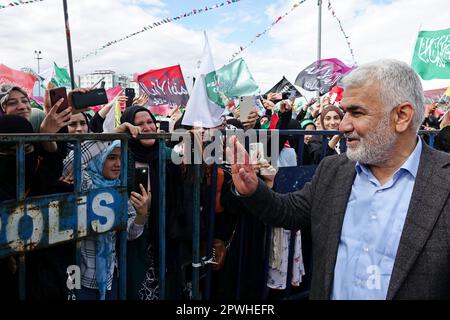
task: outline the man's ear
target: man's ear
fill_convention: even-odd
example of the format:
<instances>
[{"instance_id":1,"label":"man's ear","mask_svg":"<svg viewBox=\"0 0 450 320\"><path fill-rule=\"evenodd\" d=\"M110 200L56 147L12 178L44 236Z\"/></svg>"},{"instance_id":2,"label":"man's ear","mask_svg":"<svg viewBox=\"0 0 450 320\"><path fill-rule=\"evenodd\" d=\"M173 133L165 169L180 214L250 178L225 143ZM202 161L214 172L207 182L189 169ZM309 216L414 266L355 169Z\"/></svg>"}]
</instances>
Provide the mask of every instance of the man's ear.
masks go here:
<instances>
[{"instance_id":1,"label":"man's ear","mask_svg":"<svg viewBox=\"0 0 450 320\"><path fill-rule=\"evenodd\" d=\"M394 114L393 115L393 122L395 126L395 130L400 133L407 131L410 127L411 123L412 123L415 112L417 112L414 108L411 103L407 102L401 104L395 108L393 110Z\"/></svg>"}]
</instances>

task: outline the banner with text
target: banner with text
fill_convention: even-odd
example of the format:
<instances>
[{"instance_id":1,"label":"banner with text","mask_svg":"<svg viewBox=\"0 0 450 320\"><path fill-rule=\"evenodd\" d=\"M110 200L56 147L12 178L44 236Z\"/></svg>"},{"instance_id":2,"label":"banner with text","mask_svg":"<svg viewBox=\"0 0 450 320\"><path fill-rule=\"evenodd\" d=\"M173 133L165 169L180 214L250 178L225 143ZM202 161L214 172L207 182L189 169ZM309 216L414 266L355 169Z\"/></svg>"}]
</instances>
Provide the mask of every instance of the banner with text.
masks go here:
<instances>
[{"instance_id":1,"label":"banner with text","mask_svg":"<svg viewBox=\"0 0 450 320\"><path fill-rule=\"evenodd\" d=\"M172 108L176 108L176 106L186 106L189 96L181 69L180 65L176 65L156 70L150 70L143 74L137 76L137 81L142 89L149 98L149 105L152 112L152 108L156 110L160 110L162 108L168 111L163 113L169 113ZM154 113L160 114L160 111Z\"/></svg>"},{"instance_id":2,"label":"banner with text","mask_svg":"<svg viewBox=\"0 0 450 320\"><path fill-rule=\"evenodd\" d=\"M340 78L351 71L353 69L334 57L330 59L323 59L313 63L299 73L295 81L295 84L309 91L319 91L321 96L322 95L330 91L332 87L336 85Z\"/></svg>"},{"instance_id":3,"label":"banner with text","mask_svg":"<svg viewBox=\"0 0 450 320\"><path fill-rule=\"evenodd\" d=\"M438 79L450 79L450 28L444 30L430 31L420 31L417 40L411 65L414 70L425 80Z\"/></svg>"}]
</instances>

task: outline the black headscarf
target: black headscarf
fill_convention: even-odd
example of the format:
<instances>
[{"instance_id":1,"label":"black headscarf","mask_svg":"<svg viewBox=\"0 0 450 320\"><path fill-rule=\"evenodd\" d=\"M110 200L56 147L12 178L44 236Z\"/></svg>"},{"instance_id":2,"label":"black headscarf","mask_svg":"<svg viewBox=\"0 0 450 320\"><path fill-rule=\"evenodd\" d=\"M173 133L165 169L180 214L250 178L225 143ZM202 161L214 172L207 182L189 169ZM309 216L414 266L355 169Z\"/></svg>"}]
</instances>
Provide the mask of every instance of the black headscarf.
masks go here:
<instances>
[{"instance_id":1,"label":"black headscarf","mask_svg":"<svg viewBox=\"0 0 450 320\"><path fill-rule=\"evenodd\" d=\"M88 113L84 112L81 112L81 113L84 117L87 125L88 127L88 133L90 130L89 125L91 118L91 117Z\"/></svg>"},{"instance_id":2,"label":"black headscarf","mask_svg":"<svg viewBox=\"0 0 450 320\"><path fill-rule=\"evenodd\" d=\"M130 139L129 142L129 147L134 156L135 160L146 163L156 160L158 158L159 144L159 140L155 141L154 145L147 147L141 144L140 140L136 139ZM135 125L134 118L135 120L135 115L139 112L146 112L150 115L156 126L156 120L149 110L144 107L140 106L133 106L126 109L123 113L120 119L121 123L127 122L131 124Z\"/></svg>"},{"instance_id":3,"label":"black headscarf","mask_svg":"<svg viewBox=\"0 0 450 320\"><path fill-rule=\"evenodd\" d=\"M159 200L151 201L151 204L149 222L144 229L143 234L138 238L132 241L127 241L127 290L129 299L138 299L138 292L150 263L147 257L143 252L147 252L150 242L154 248L151 252L156 262L158 255L158 244L159 230L158 232L159 220L158 216L159 208ZM135 160L144 163L148 164L150 179L150 188L153 199L159 199L159 168L158 164L159 152L159 142L157 139L152 147L143 146L139 139L130 139L128 143L130 151L129 154L128 167L129 171L128 178L128 186L134 186L135 178ZM135 115L139 112L147 112L156 124L156 120L149 110L141 106L131 106L124 111L121 117L121 124L126 122L135 125Z\"/></svg>"},{"instance_id":4,"label":"black headscarf","mask_svg":"<svg viewBox=\"0 0 450 320\"><path fill-rule=\"evenodd\" d=\"M14 150L15 143L0 143L0 201L14 199L16 194L16 156ZM31 123L23 117L15 115L4 115L0 117L0 133L33 133L33 129ZM25 154L25 190L29 189L33 177L37 166L37 160L34 149L26 148L30 150Z\"/></svg>"}]
</instances>

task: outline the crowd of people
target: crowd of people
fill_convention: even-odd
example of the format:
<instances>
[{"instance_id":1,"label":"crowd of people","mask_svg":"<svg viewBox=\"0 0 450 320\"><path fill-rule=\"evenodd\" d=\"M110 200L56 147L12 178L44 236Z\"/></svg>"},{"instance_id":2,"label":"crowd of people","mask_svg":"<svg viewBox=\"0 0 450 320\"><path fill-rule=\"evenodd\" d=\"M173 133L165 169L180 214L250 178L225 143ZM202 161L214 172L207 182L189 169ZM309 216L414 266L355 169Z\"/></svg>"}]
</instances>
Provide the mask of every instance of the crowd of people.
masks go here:
<instances>
[{"instance_id":1,"label":"crowd of people","mask_svg":"<svg viewBox=\"0 0 450 320\"><path fill-rule=\"evenodd\" d=\"M255 107L246 119L239 119L239 108L224 116L223 125L213 129L335 131L331 134L297 136L284 134L280 136L279 150L265 150L269 153L280 152L278 163L272 164L260 159L251 168L234 163L227 158L218 168L214 209L210 207L212 165L203 164L201 178L201 239L204 244L208 238L209 210L215 211L211 299L250 299L279 298L290 278L292 286L302 289L302 277L312 273L311 298L390 298L387 290L392 268L382 269L390 275L382 278L384 295L372 295L363 290L352 296L346 287L345 268L355 267L350 262L352 252L343 253L342 242L333 242L334 251L324 245L330 237L339 236L341 231L330 215L334 210L328 198L340 189L330 183L342 181L337 164L342 165L342 173L348 164L343 159L361 163L358 173L372 170L379 182L388 182L394 172L378 175L377 166L389 154L402 164L416 147L418 129L440 130L435 140L435 148L450 153L449 117L436 117L439 102L426 107L420 97L423 93L420 85L398 93L381 86L382 81L362 67L350 74L342 100L328 95L312 100L300 108L295 108L295 98L279 99L276 93L269 93L263 103L265 114L260 116ZM195 182L193 168L188 164L177 165L166 159L166 190L160 190L159 144L163 144L169 154L173 151L186 154L178 144L158 139L138 139L139 133L158 133L159 122L147 107L148 96L139 96L121 113L120 124L113 132L132 134L128 146L128 184L129 189L127 233L127 299L159 300L159 248L160 234L158 219L160 192L166 199L166 299L189 299L192 228L192 187ZM119 95L93 115L72 107L71 96L74 91L85 92L90 89L74 89L68 96L69 107L58 113L62 100L51 106L47 89L42 110L31 107L30 98L22 88L8 85L0 85L0 133L102 133L106 116L117 101L126 102L127 96ZM74 146L69 142L38 142L25 145L25 197L74 192ZM116 250L117 239L115 230L81 239L81 287L76 297L82 300L117 299L118 278L119 274ZM66 299L68 294L66 268L74 263L75 246L72 241L26 254L26 292L29 299ZM120 186L121 158L120 141L87 141L82 143L81 172L83 193L98 188ZM278 189L274 182L278 167L294 167L300 162L304 165L320 165L312 184L291 199L273 194L269 189ZM0 143L0 203L16 199L16 144ZM1 298L15 300L18 296L18 257L0 258ZM175 130L181 128L198 133L199 129L182 125L183 114L179 109L171 116ZM135 168L147 168L147 183L134 190ZM389 102L394 114L387 118L378 117L385 100L385 91L394 96ZM354 145L363 140L384 145L364 153ZM313 265L304 262L302 253L313 242ZM388 135L392 127L412 150L400 149L395 135ZM382 65L388 65L396 72L397 63L383 61L372 68L389 74ZM346 214L342 235L353 239L352 230ZM294 241L293 261L289 261L290 241ZM429 288L430 297L439 296L440 290ZM443 220L450 214L448 204L443 207ZM381 151L394 149L404 158ZM448 166L441 183L448 183ZM287 276L289 263L293 264L292 275ZM343 140L347 143L350 152L344 153ZM210 252L202 246L202 255L209 256ZM405 289L399 297L408 297L409 292ZM236 141L231 145L242 153ZM334 269L334 290L330 288ZM415 290L422 290L407 282ZM435 159L446 159L443 154ZM335 223L332 230L328 223ZM421 264L427 264L426 256ZM290 230L296 231L292 238Z\"/></svg>"}]
</instances>

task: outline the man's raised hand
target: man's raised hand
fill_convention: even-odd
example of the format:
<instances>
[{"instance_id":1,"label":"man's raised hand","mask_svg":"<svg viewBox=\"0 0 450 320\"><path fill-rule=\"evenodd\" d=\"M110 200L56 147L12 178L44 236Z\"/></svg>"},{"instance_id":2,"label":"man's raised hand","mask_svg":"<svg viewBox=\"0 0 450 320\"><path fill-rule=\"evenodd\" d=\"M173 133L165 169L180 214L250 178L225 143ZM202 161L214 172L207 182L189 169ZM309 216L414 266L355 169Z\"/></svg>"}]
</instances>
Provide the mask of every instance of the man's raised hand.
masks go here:
<instances>
[{"instance_id":1,"label":"man's raised hand","mask_svg":"<svg viewBox=\"0 0 450 320\"><path fill-rule=\"evenodd\" d=\"M227 161L231 164L232 178L235 187L238 193L243 196L249 196L253 194L256 190L258 186L258 179L251 164L250 163L248 154L244 147L238 142L236 136L232 136L229 140L229 143L226 149Z\"/></svg>"}]
</instances>

